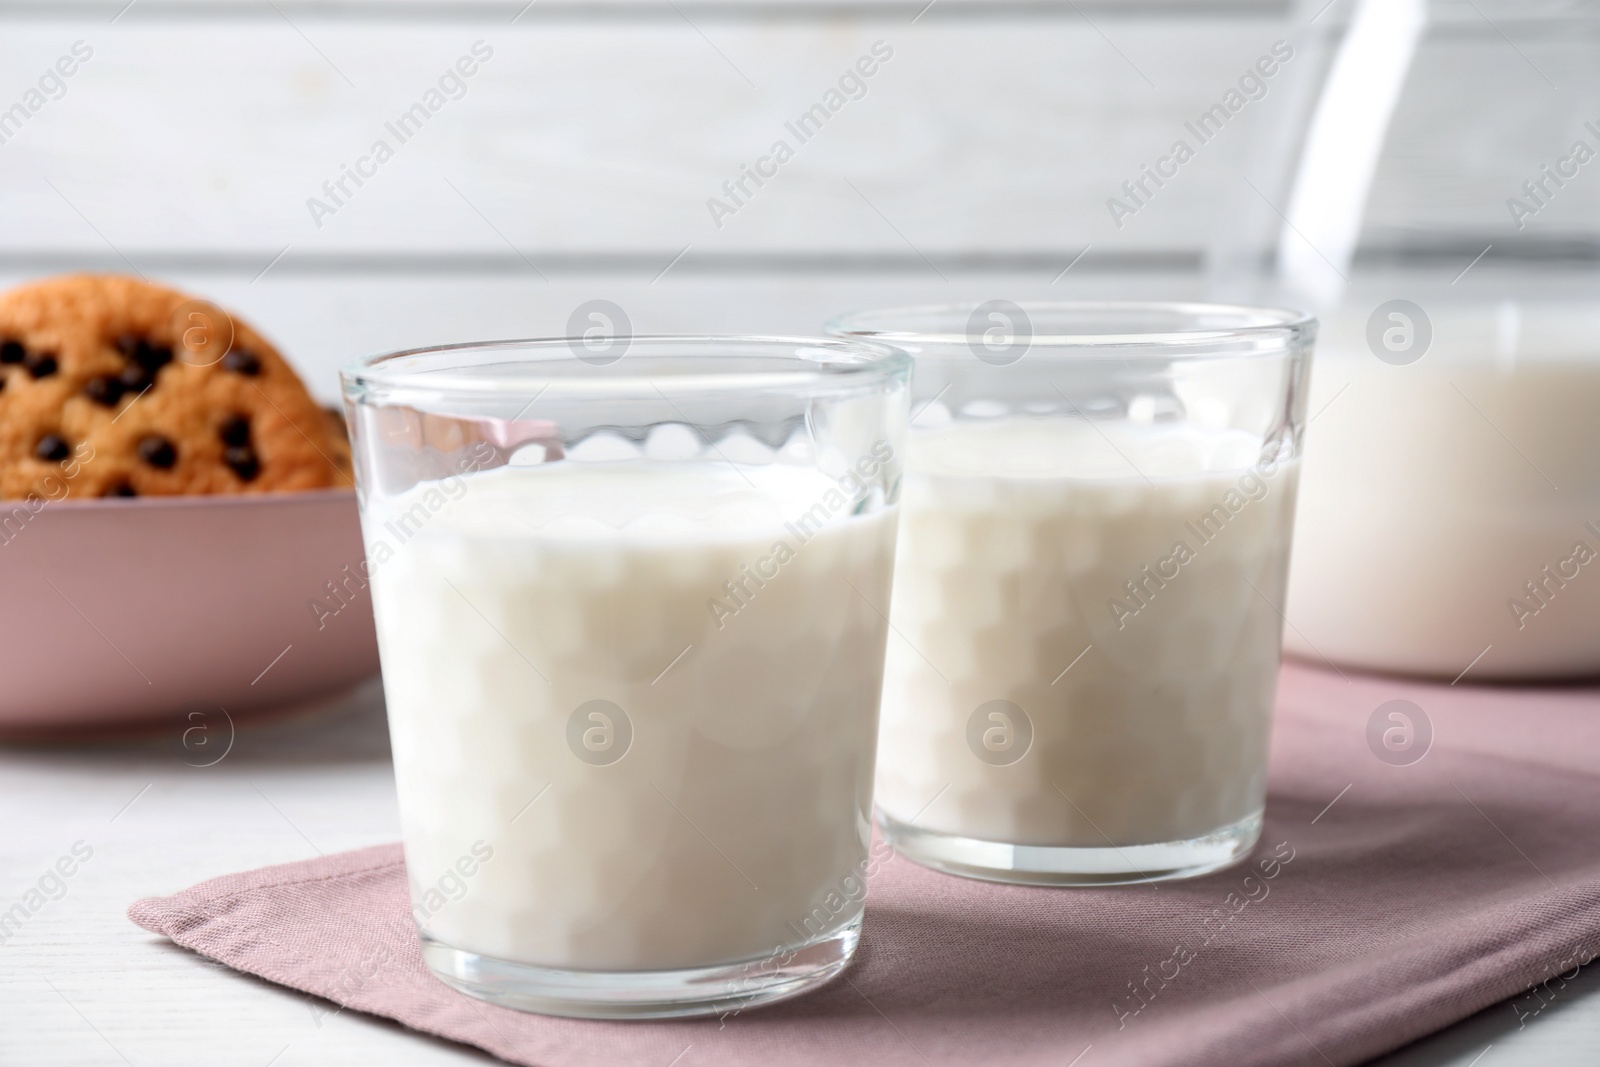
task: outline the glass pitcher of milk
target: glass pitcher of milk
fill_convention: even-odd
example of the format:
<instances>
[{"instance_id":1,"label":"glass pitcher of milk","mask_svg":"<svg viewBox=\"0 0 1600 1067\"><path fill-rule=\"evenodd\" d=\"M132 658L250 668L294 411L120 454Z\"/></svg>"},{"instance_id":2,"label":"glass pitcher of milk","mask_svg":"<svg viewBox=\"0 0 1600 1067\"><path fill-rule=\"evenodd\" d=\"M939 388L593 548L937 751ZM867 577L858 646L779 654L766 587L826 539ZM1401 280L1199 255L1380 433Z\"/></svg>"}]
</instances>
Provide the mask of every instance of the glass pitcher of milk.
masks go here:
<instances>
[{"instance_id":1,"label":"glass pitcher of milk","mask_svg":"<svg viewBox=\"0 0 1600 1067\"><path fill-rule=\"evenodd\" d=\"M1314 310L1325 326L1312 387L1299 521L1287 608L1287 648L1310 662L1429 676L1447 682L1576 678L1600 674L1600 461L1600 108L1600 12L1592 5L1518 3L1511 0L1360 0L1328 7L1313 3L1293 41L1304 61L1285 74L1307 83L1264 102L1277 116L1251 126L1258 144L1210 248L1211 294L1218 299L1285 301Z\"/></svg>"}]
</instances>

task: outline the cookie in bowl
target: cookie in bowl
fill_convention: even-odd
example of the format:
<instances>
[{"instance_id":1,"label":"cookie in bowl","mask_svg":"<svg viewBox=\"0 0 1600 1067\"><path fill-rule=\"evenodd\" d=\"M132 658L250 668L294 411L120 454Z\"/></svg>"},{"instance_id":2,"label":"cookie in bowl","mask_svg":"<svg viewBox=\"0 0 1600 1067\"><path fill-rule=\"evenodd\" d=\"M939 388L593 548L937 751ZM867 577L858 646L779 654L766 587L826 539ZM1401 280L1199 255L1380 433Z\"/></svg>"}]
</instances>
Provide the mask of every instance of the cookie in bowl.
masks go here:
<instances>
[{"instance_id":1,"label":"cookie in bowl","mask_svg":"<svg viewBox=\"0 0 1600 1067\"><path fill-rule=\"evenodd\" d=\"M282 355L248 325L211 304L172 289L124 276L74 275L27 284L0 295L0 498L77 498L278 492L351 486L349 448L340 421L318 406Z\"/></svg>"},{"instance_id":2,"label":"cookie in bowl","mask_svg":"<svg viewBox=\"0 0 1600 1067\"><path fill-rule=\"evenodd\" d=\"M199 722L235 722L317 701L369 678L379 670L372 615L363 585L352 579L364 557L343 421L317 405L293 370L261 334L214 304L129 277L79 275L40 281L0 294L0 580L8 610L0 618L0 739L74 739L124 730L168 730L175 739Z\"/></svg>"}]
</instances>

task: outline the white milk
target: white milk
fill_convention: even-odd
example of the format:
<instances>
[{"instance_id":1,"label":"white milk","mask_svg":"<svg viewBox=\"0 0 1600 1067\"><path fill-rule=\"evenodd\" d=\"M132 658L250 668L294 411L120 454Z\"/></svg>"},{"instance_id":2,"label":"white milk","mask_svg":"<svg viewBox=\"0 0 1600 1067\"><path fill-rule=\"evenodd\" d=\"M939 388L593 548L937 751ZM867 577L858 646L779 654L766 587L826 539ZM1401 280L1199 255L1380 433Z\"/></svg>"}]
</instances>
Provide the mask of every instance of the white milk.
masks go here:
<instances>
[{"instance_id":1,"label":"white milk","mask_svg":"<svg viewBox=\"0 0 1600 1067\"><path fill-rule=\"evenodd\" d=\"M368 518L369 555L381 539L395 550L375 571L373 589L414 913L429 936L465 951L550 968L612 970L691 968L758 957L840 930L860 915L886 621L872 604L886 604L892 567L895 509L857 517L832 482L807 469L699 463L565 463L497 470L457 483L458 500L421 486ZM434 513L401 545L391 520L421 502ZM821 502L832 518L817 533L792 521Z\"/></svg>"},{"instance_id":2,"label":"white milk","mask_svg":"<svg viewBox=\"0 0 1600 1067\"><path fill-rule=\"evenodd\" d=\"M1495 362L1467 346L1489 344L1486 338L1466 338L1454 352L1444 342L1413 366L1388 366L1368 354L1319 356L1309 408L1316 413L1306 432L1308 454L1288 608L1287 648L1316 662L1325 656L1345 665L1428 674L1468 680L1592 675L1600 671L1600 359L1579 349L1572 357Z\"/></svg>"},{"instance_id":3,"label":"white milk","mask_svg":"<svg viewBox=\"0 0 1600 1067\"><path fill-rule=\"evenodd\" d=\"M1251 470L1257 447L1247 435L1121 424L1097 429L1078 420L1012 418L989 423L963 422L913 437L905 492L892 624L884 699L876 802L887 815L920 829L1018 845L1102 847L1188 840L1251 817L1264 804L1266 752L1280 646L1280 616L1296 481L1293 464ZM974 743L1008 759L1027 733L983 712L969 733L976 709L999 699L1019 706L1031 724L1032 742L1014 763L997 766L975 756Z\"/></svg>"}]
</instances>

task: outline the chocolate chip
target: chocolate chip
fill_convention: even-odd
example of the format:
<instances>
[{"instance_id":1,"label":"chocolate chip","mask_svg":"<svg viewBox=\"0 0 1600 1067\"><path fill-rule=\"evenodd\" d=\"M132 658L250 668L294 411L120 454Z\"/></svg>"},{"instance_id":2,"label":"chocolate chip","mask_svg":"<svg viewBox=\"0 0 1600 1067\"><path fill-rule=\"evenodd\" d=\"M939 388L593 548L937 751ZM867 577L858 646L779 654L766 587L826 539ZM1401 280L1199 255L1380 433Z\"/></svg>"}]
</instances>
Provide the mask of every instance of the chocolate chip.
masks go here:
<instances>
[{"instance_id":1,"label":"chocolate chip","mask_svg":"<svg viewBox=\"0 0 1600 1067\"><path fill-rule=\"evenodd\" d=\"M177 453L173 444L166 438L159 435L149 435L139 440L137 448L140 458L148 464L159 469L171 469L177 460Z\"/></svg>"},{"instance_id":2,"label":"chocolate chip","mask_svg":"<svg viewBox=\"0 0 1600 1067\"><path fill-rule=\"evenodd\" d=\"M230 446L224 449L223 456L224 463L242 480L250 481L257 477L260 471L259 459L253 449L248 446Z\"/></svg>"},{"instance_id":3,"label":"chocolate chip","mask_svg":"<svg viewBox=\"0 0 1600 1067\"><path fill-rule=\"evenodd\" d=\"M109 407L115 407L125 393L125 386L118 377L113 375L104 375L91 379L82 390L84 396L98 404Z\"/></svg>"},{"instance_id":4,"label":"chocolate chip","mask_svg":"<svg viewBox=\"0 0 1600 1067\"><path fill-rule=\"evenodd\" d=\"M53 353L40 353L26 357L24 365L30 375L35 379L40 379L54 375L59 369L57 359Z\"/></svg>"},{"instance_id":5,"label":"chocolate chip","mask_svg":"<svg viewBox=\"0 0 1600 1067\"><path fill-rule=\"evenodd\" d=\"M148 339L132 334L123 334L116 339L115 344L120 353L128 360L141 366L152 374L171 361L173 357L172 348L151 343Z\"/></svg>"},{"instance_id":6,"label":"chocolate chip","mask_svg":"<svg viewBox=\"0 0 1600 1067\"><path fill-rule=\"evenodd\" d=\"M107 489L103 495L107 497L135 497L139 495L132 485L125 481L118 483Z\"/></svg>"},{"instance_id":7,"label":"chocolate chip","mask_svg":"<svg viewBox=\"0 0 1600 1067\"><path fill-rule=\"evenodd\" d=\"M258 376L261 371L261 363L259 357L249 350L240 348L229 351L221 361L221 366L226 370L250 377Z\"/></svg>"},{"instance_id":8,"label":"chocolate chip","mask_svg":"<svg viewBox=\"0 0 1600 1067\"><path fill-rule=\"evenodd\" d=\"M59 435L51 433L43 435L36 444L35 453L39 459L51 462L59 462L66 459L71 454L71 448L67 441Z\"/></svg>"},{"instance_id":9,"label":"chocolate chip","mask_svg":"<svg viewBox=\"0 0 1600 1067\"><path fill-rule=\"evenodd\" d=\"M0 364L15 364L23 362L26 356L26 351L22 343L13 339L7 339L0 343Z\"/></svg>"},{"instance_id":10,"label":"chocolate chip","mask_svg":"<svg viewBox=\"0 0 1600 1067\"><path fill-rule=\"evenodd\" d=\"M147 345L140 349L134 358L137 363L153 373L172 361L173 355L171 347Z\"/></svg>"},{"instance_id":11,"label":"chocolate chip","mask_svg":"<svg viewBox=\"0 0 1600 1067\"><path fill-rule=\"evenodd\" d=\"M152 384L151 374L146 369L136 364L130 364L119 373L118 378L125 392L140 393Z\"/></svg>"},{"instance_id":12,"label":"chocolate chip","mask_svg":"<svg viewBox=\"0 0 1600 1067\"><path fill-rule=\"evenodd\" d=\"M221 425L219 432L220 439L227 445L236 446L248 446L250 442L250 424L247 417L235 415L227 418Z\"/></svg>"}]
</instances>

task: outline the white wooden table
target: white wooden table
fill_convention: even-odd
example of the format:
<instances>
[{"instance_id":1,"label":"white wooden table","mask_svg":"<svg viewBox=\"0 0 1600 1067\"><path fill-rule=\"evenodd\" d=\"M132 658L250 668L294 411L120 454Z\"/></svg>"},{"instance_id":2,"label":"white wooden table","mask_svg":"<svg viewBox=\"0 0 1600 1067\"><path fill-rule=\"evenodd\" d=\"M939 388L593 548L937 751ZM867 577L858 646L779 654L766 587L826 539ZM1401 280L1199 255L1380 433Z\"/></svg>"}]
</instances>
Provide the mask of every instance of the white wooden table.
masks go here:
<instances>
[{"instance_id":1,"label":"white wooden table","mask_svg":"<svg viewBox=\"0 0 1600 1067\"><path fill-rule=\"evenodd\" d=\"M48 902L0 948L0 1064L267 1066L362 1064L433 1065L493 1062L482 1053L404 1031L399 1027L230 971L137 928L124 916L129 902L142 896L171 893L212 876L394 840L399 833L381 695L372 684L301 716L241 729L229 754L211 767L192 766L215 758L220 749L185 749L177 726L164 736L92 747L0 747L0 910L8 907L80 840L94 853L66 883L66 894ZM1382 1061L1386 1067L1501 1067L1508 1065L1592 1066L1600 1053L1600 969L1593 965L1530 1016L1532 1001L1500 1005Z\"/></svg>"}]
</instances>

